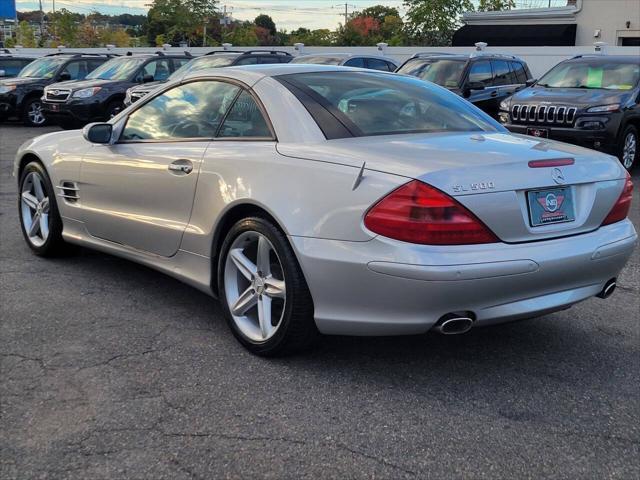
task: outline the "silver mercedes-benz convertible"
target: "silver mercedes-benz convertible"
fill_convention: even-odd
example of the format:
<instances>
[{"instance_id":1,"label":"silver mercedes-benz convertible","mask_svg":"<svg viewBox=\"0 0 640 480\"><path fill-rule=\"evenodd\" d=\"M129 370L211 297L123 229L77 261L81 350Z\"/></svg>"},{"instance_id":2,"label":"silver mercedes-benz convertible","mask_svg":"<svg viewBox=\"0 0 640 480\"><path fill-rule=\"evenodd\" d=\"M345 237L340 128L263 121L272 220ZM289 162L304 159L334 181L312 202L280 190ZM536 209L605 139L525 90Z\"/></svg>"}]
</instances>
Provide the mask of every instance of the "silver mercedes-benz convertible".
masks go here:
<instances>
[{"instance_id":1,"label":"silver mercedes-benz convertible","mask_svg":"<svg viewBox=\"0 0 640 480\"><path fill-rule=\"evenodd\" d=\"M91 124L79 131L49 133L23 144L16 155L14 175L19 179L19 214L26 243L37 255L55 255L76 244L108 252L151 266L220 298L230 326L237 339L254 353L273 355L303 348L320 334L371 335L421 334L433 329L448 334L465 332L471 327L542 315L565 308L593 296L608 297L638 238L628 217L633 187L629 176L615 157L562 143L511 134L481 111L443 88L411 77L349 68L311 65L264 65L200 71L159 89L105 123Z\"/></svg>"}]
</instances>

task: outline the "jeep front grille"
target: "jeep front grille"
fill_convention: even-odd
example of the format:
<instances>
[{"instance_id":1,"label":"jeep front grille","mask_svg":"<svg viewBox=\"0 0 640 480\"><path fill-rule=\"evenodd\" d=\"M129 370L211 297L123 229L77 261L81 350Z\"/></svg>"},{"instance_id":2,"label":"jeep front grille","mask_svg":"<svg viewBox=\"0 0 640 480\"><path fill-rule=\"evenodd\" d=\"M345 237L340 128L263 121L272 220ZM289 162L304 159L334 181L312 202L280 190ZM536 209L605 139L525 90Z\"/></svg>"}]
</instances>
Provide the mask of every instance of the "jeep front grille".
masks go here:
<instances>
[{"instance_id":1,"label":"jeep front grille","mask_svg":"<svg viewBox=\"0 0 640 480\"><path fill-rule=\"evenodd\" d=\"M525 105L515 104L511 110L511 122L516 123L552 125L559 125L572 126L576 116L577 108L573 107L550 105Z\"/></svg>"}]
</instances>

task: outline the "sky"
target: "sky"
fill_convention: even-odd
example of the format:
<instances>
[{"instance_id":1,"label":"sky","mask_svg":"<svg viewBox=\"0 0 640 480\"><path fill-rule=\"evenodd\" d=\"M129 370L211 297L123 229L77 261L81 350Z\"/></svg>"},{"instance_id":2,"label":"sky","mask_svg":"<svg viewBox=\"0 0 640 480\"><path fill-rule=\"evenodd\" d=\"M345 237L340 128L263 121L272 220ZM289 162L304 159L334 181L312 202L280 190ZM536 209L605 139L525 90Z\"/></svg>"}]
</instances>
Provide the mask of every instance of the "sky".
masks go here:
<instances>
[{"instance_id":1,"label":"sky","mask_svg":"<svg viewBox=\"0 0 640 480\"><path fill-rule=\"evenodd\" d=\"M335 29L340 22L344 22L344 1L349 4L349 11L358 10L374 5L382 4L398 8L403 15L406 11L403 7L403 0L344 0L342 6L338 6L340 0L219 0L220 9L225 3L231 12L233 18L240 20L253 20L257 15L264 13L271 16L279 29L293 30L302 27L311 29L324 28ZM64 8L81 13L89 13L94 10L109 14L119 14L123 13L138 14L145 14L152 0L55 0L56 9ZM37 0L16 0L18 11L39 9ZM524 6L546 6L547 0L517 0ZM49 12L52 8L53 0L42 0L44 10ZM566 0L552 0L553 4L562 3L566 4Z\"/></svg>"}]
</instances>

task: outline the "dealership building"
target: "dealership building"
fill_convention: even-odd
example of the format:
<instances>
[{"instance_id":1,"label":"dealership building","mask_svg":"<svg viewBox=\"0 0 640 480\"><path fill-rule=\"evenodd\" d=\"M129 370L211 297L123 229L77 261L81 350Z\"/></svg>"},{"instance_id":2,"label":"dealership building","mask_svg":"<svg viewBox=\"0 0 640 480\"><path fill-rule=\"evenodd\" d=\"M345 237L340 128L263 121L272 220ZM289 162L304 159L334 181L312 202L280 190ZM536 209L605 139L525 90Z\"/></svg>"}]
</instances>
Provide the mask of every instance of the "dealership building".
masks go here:
<instances>
[{"instance_id":1,"label":"dealership building","mask_svg":"<svg viewBox=\"0 0 640 480\"><path fill-rule=\"evenodd\" d=\"M566 6L550 8L519 9L485 12L467 12L462 17L463 25L453 36L453 46L472 46L480 40L494 46L589 46L597 42L604 42L612 46L640 46L640 0L568 0Z\"/></svg>"}]
</instances>

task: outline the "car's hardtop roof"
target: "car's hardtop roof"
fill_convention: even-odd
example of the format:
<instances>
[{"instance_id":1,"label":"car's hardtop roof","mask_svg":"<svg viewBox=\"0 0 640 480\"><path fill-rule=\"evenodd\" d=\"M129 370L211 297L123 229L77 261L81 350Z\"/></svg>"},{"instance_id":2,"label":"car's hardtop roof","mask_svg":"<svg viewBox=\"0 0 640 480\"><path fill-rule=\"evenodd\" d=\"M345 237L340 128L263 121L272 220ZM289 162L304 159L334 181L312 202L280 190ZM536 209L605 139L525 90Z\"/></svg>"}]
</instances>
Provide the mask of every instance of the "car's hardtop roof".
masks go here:
<instances>
[{"instance_id":1,"label":"car's hardtop roof","mask_svg":"<svg viewBox=\"0 0 640 480\"><path fill-rule=\"evenodd\" d=\"M282 75L310 73L333 72L359 72L371 74L378 74L395 75L391 72L388 72L368 69L330 65L306 64L266 64L239 66L233 66L218 68L209 68L201 70L189 72L183 77L181 81L198 78L215 77L225 77L238 80L251 85L266 77L274 77Z\"/></svg>"}]
</instances>

